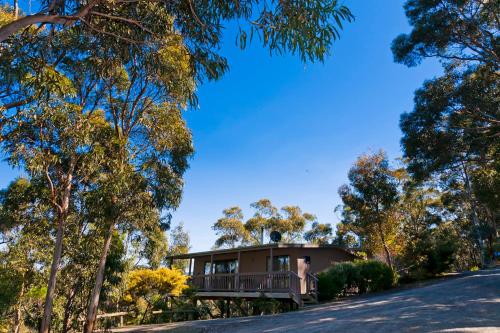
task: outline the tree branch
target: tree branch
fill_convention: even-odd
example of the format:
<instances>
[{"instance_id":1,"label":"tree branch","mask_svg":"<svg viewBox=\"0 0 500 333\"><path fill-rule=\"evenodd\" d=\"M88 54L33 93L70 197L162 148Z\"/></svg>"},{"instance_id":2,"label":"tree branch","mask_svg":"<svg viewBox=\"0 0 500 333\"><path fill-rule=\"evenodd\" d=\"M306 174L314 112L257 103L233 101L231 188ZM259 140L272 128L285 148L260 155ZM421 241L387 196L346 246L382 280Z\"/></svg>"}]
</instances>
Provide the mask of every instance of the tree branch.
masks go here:
<instances>
[{"instance_id":1,"label":"tree branch","mask_svg":"<svg viewBox=\"0 0 500 333\"><path fill-rule=\"evenodd\" d=\"M4 26L0 27L0 42L4 41L17 32L21 30L30 26L30 25L47 23L50 24L58 24L62 25L67 26L74 24L79 20L88 15L91 8L98 4L100 0L91 0L88 4L84 6L77 12L73 15L66 16L64 15L50 15L39 13L32 15L28 15L14 21Z\"/></svg>"}]
</instances>

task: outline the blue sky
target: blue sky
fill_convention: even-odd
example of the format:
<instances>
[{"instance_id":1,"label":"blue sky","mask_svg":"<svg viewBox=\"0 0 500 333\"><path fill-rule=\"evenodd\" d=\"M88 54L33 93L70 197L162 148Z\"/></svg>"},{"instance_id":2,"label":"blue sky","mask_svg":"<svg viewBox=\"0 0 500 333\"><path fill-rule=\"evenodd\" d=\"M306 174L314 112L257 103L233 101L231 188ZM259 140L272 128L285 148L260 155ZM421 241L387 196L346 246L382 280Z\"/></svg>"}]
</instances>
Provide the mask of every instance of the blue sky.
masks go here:
<instances>
[{"instance_id":1,"label":"blue sky","mask_svg":"<svg viewBox=\"0 0 500 333\"><path fill-rule=\"evenodd\" d=\"M306 211L317 215L320 222L336 224L338 219L333 210L340 202L337 192L338 187L347 181L347 171L361 153L385 149L391 159L401 156L399 141L401 135L398 125L400 114L412 109L413 92L425 81L441 73L440 64L429 60L415 68L407 68L393 62L390 46L393 37L410 30L403 10L403 1L350 0L345 2L356 16L356 21L346 26L341 38L332 48L331 54L323 64L302 64L296 56L271 56L256 43L246 51L240 51L234 44L233 34L229 30L222 52L229 60L231 71L221 80L199 87L200 109L186 112L185 117L193 133L196 152L185 178L185 189L182 204L173 215L174 224L182 221L191 235L192 251L207 250L212 246L216 237L210 226L222 215L222 209L236 205L242 207L248 218L252 214L248 204L262 198L269 198L276 206L297 205ZM5 187L19 172L0 161L0 186Z\"/></svg>"}]
</instances>

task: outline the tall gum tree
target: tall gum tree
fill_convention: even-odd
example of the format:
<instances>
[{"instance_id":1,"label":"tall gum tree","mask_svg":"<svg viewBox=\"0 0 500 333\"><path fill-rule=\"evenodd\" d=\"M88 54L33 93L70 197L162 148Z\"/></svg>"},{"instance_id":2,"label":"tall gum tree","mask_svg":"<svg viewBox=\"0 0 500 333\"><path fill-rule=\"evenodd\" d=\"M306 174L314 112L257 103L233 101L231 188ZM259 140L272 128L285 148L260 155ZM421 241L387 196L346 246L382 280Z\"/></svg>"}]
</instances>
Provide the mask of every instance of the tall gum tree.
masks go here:
<instances>
[{"instance_id":1,"label":"tall gum tree","mask_svg":"<svg viewBox=\"0 0 500 333\"><path fill-rule=\"evenodd\" d=\"M56 284L56 278L62 256L64 232L68 216L73 188L88 177L95 171L103 157L101 148L96 139L102 135L101 131L106 131L103 113L83 114L81 108L54 101L42 101L37 105L0 118L2 129L1 135L2 141L2 146L8 157L8 161L13 165L22 167L31 177L44 179L49 201L52 207L52 218L56 232L54 249L42 321L47 331L52 313L52 305Z\"/></svg>"},{"instance_id":2,"label":"tall gum tree","mask_svg":"<svg viewBox=\"0 0 500 333\"><path fill-rule=\"evenodd\" d=\"M391 252L391 244L394 240L398 225L394 218L394 212L398 202L398 194L397 181L395 177L384 152L379 152L374 154L360 156L348 173L349 184L339 187L339 194L343 202L342 213L342 223L361 238L361 246L373 254L381 246L388 264L393 269L393 260Z\"/></svg>"},{"instance_id":3,"label":"tall gum tree","mask_svg":"<svg viewBox=\"0 0 500 333\"><path fill-rule=\"evenodd\" d=\"M470 220L476 230L474 238L481 254L483 239L489 240L489 254L493 255L492 247L497 235L498 221L494 218L498 213L498 206L492 203L499 194L489 184L499 183L498 161L500 122L500 76L499 23L500 3L496 1L464 0L425 1L407 0L404 8L412 28L411 32L401 35L394 39L392 46L395 61L410 66L416 66L425 58L439 59L444 67L444 75L426 82L415 94L415 110L402 114L400 124L403 134L402 143L404 155L409 161L408 169L416 179L422 181L440 175L453 174L452 178L461 178L464 206L468 207Z\"/></svg>"}]
</instances>

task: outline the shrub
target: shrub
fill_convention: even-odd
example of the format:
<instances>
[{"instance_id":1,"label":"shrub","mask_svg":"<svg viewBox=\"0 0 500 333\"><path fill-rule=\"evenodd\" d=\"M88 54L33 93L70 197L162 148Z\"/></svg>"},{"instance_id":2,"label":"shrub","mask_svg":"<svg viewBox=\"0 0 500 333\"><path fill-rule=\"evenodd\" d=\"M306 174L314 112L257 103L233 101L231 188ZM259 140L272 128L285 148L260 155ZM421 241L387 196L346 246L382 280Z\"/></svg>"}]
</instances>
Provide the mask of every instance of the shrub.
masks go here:
<instances>
[{"instance_id":1,"label":"shrub","mask_svg":"<svg viewBox=\"0 0 500 333\"><path fill-rule=\"evenodd\" d=\"M384 263L374 260L369 260L365 261L357 261L356 264L360 270L360 278L358 287L359 289L359 293L363 293L377 291L385 290L391 288L395 284L396 278L394 273L389 266Z\"/></svg>"},{"instance_id":2,"label":"shrub","mask_svg":"<svg viewBox=\"0 0 500 333\"><path fill-rule=\"evenodd\" d=\"M344 271L341 266L337 264L325 272L318 273L318 295L320 300L329 300L333 299L338 296L342 293L345 287L346 283L346 276Z\"/></svg>"},{"instance_id":3,"label":"shrub","mask_svg":"<svg viewBox=\"0 0 500 333\"><path fill-rule=\"evenodd\" d=\"M332 299L341 295L346 295L347 291L354 289L357 289L360 283L360 268L356 263L350 262L345 262L341 263L337 263L325 272L318 274L318 286L319 296L321 300L327 300Z\"/></svg>"},{"instance_id":4,"label":"shrub","mask_svg":"<svg viewBox=\"0 0 500 333\"><path fill-rule=\"evenodd\" d=\"M325 272L318 274L318 295L320 300L330 300L345 294L350 290L357 290L358 293L363 293L375 291L379 291L391 288L394 284L396 280L395 275L389 266L381 262L373 260L366 261L361 260L354 262L347 262L335 264Z\"/></svg>"},{"instance_id":5,"label":"shrub","mask_svg":"<svg viewBox=\"0 0 500 333\"><path fill-rule=\"evenodd\" d=\"M168 294L179 295L189 286L186 285L187 277L180 270L164 268L160 268L155 270L147 269L143 269L135 270L130 273L127 286L123 300L127 303L132 304L138 314L142 314L141 322L143 322L154 308L161 305Z\"/></svg>"},{"instance_id":6,"label":"shrub","mask_svg":"<svg viewBox=\"0 0 500 333\"><path fill-rule=\"evenodd\" d=\"M346 295L347 291L359 288L359 287L361 276L360 266L357 264L353 262L344 262L346 263L341 263L342 269L346 278L346 282L344 288L343 294Z\"/></svg>"}]
</instances>

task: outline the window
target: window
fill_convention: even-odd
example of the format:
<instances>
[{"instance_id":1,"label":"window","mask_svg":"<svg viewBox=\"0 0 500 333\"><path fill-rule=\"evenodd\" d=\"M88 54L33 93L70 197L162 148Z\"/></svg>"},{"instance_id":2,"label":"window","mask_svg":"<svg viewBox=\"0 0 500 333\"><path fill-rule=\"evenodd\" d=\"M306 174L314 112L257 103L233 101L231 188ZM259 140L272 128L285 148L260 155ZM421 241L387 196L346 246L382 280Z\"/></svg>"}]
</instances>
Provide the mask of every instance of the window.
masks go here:
<instances>
[{"instance_id":1,"label":"window","mask_svg":"<svg viewBox=\"0 0 500 333\"><path fill-rule=\"evenodd\" d=\"M213 264L213 272L216 274L232 274L237 272L238 270L238 263L237 259L233 259L231 260L222 260L214 261ZM205 262L204 270L204 274L207 275L211 273L210 270L210 262Z\"/></svg>"},{"instance_id":2,"label":"window","mask_svg":"<svg viewBox=\"0 0 500 333\"><path fill-rule=\"evenodd\" d=\"M266 263L267 271L281 271L281 272L290 270L290 257L287 255L283 255L281 256L273 256L273 266L271 270L270 267L270 259L269 255L266 259Z\"/></svg>"}]
</instances>

